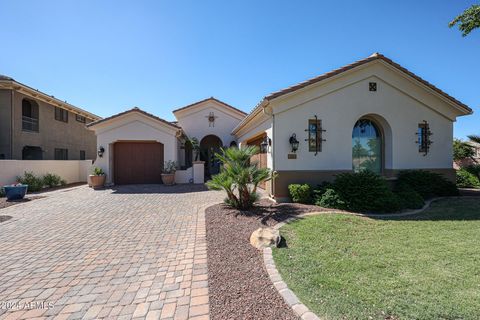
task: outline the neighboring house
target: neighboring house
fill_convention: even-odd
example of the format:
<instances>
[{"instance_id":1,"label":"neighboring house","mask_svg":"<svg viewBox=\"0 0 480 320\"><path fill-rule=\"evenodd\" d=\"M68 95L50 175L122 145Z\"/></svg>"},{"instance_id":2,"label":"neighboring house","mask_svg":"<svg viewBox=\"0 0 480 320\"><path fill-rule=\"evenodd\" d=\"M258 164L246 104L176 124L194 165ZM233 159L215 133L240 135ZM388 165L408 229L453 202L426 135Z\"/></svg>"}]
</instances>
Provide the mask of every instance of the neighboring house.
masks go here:
<instances>
[{"instance_id":1,"label":"neighboring house","mask_svg":"<svg viewBox=\"0 0 480 320\"><path fill-rule=\"evenodd\" d=\"M472 114L470 108L381 54L374 54L367 58L328 73L266 96L248 115L214 98L207 99L174 111L178 121L171 123L137 109L133 109L115 116L87 125L97 133L97 148L106 150L104 156L96 162L109 174L109 183L120 183L134 180L116 177L124 171L138 177L135 182L148 182L150 172L159 173L157 159L179 161L182 166L189 166L191 162L191 152L183 136L195 137L201 140L202 160L206 161L206 175L218 172L219 163L214 163L213 153L221 146L242 145L258 145L262 152L254 158L263 167L267 167L278 173L278 178L264 186L268 193L280 201L288 198L288 184L295 183L319 184L324 181L332 181L338 173L368 169L390 178L402 169L424 169L442 173L451 180L456 176L452 166L453 123L458 116Z\"/></svg>"},{"instance_id":2,"label":"neighboring house","mask_svg":"<svg viewBox=\"0 0 480 320\"><path fill-rule=\"evenodd\" d=\"M474 151L473 159L476 163L480 163L480 144L478 143L472 142L474 141L470 141L466 143L468 143L473 147Z\"/></svg>"},{"instance_id":3,"label":"neighboring house","mask_svg":"<svg viewBox=\"0 0 480 320\"><path fill-rule=\"evenodd\" d=\"M101 118L93 114L18 82L11 78L0 75L0 159L37 160L72 160L95 159L96 155L96 136L84 126Z\"/></svg>"}]
</instances>

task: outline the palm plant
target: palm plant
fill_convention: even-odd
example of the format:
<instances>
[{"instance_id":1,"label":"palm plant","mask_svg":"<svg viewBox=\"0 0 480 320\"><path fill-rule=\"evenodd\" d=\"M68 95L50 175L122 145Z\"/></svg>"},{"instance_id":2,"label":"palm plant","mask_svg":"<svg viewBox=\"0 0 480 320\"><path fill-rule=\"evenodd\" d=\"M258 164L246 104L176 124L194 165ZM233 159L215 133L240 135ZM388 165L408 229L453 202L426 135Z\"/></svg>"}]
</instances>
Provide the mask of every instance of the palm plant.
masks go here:
<instances>
[{"instance_id":1,"label":"palm plant","mask_svg":"<svg viewBox=\"0 0 480 320\"><path fill-rule=\"evenodd\" d=\"M223 163L219 174L213 176L211 180L207 182L207 186L213 190L224 190L227 194L225 201L230 206L243 210L250 208L257 199L257 195L256 191L259 184L263 182L271 180L274 176L270 169L266 168L259 168L258 163L251 161L251 157L260 151L257 146L249 146L244 148L222 148L220 153L216 154L217 159Z\"/></svg>"},{"instance_id":2,"label":"palm plant","mask_svg":"<svg viewBox=\"0 0 480 320\"><path fill-rule=\"evenodd\" d=\"M480 144L480 135L470 135L467 137L471 140L470 141Z\"/></svg>"}]
</instances>

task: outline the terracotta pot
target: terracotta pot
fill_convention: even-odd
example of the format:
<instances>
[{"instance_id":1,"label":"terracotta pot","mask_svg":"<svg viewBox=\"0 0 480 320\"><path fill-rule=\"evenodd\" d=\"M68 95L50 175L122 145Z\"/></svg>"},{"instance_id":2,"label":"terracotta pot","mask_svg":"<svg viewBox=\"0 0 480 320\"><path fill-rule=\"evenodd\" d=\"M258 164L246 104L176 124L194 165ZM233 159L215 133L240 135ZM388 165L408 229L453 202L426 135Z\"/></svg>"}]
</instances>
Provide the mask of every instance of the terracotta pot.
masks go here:
<instances>
[{"instance_id":1,"label":"terracotta pot","mask_svg":"<svg viewBox=\"0 0 480 320\"><path fill-rule=\"evenodd\" d=\"M161 174L162 182L166 185L174 185L175 183L175 174L173 173L167 174L163 174L163 173Z\"/></svg>"},{"instance_id":2,"label":"terracotta pot","mask_svg":"<svg viewBox=\"0 0 480 320\"><path fill-rule=\"evenodd\" d=\"M101 176L94 175L90 175L90 183L92 188L94 189L98 189L103 188L105 183L106 177L105 175L99 175Z\"/></svg>"}]
</instances>

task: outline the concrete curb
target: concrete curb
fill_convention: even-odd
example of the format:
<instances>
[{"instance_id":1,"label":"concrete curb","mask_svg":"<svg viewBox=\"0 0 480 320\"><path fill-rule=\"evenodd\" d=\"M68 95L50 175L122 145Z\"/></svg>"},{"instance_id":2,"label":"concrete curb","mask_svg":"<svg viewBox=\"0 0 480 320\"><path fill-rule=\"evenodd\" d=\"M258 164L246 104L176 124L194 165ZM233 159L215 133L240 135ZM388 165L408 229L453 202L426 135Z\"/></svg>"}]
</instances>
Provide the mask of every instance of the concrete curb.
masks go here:
<instances>
[{"instance_id":1,"label":"concrete curb","mask_svg":"<svg viewBox=\"0 0 480 320\"><path fill-rule=\"evenodd\" d=\"M302 320L322 320L325 318L320 318L306 307L288 287L282 278L276 267L273 257L271 247L263 248L263 256L264 264L271 281L276 289L285 301ZM431 204L436 201L446 199L468 198L479 197L475 196L460 196L456 197L439 197L428 200L422 208L415 210L393 214L363 214L336 210L319 212L312 212L299 215L288 219L273 226L273 228L278 230L286 224L305 217L323 214L346 214L371 218L398 217L413 215L420 213L430 207Z\"/></svg>"}]
</instances>

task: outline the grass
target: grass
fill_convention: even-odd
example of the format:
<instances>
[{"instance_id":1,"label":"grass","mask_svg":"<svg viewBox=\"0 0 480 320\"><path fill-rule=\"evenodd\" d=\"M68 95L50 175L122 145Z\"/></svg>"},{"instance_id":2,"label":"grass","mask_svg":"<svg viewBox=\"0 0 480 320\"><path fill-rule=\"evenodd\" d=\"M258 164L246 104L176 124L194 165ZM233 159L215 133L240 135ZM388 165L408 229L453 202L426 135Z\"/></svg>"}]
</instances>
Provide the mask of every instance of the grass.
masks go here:
<instances>
[{"instance_id":1,"label":"grass","mask_svg":"<svg viewBox=\"0 0 480 320\"><path fill-rule=\"evenodd\" d=\"M445 199L434 203L429 209L420 215L400 218L375 219L339 214L328 214L310 217L284 226L281 231L289 248L276 248L273 253L277 267L284 280L304 304L318 315L330 319L480 319L480 198Z\"/></svg>"}]
</instances>

